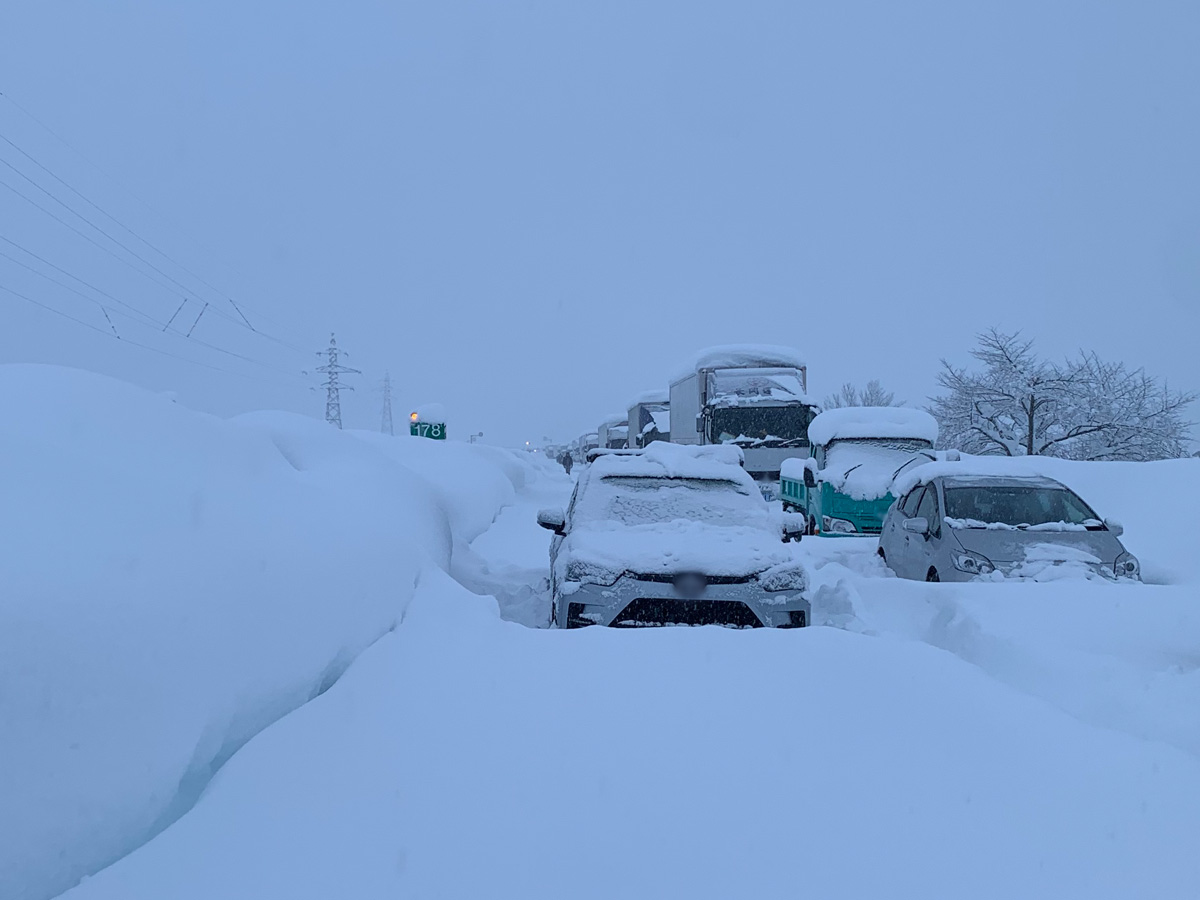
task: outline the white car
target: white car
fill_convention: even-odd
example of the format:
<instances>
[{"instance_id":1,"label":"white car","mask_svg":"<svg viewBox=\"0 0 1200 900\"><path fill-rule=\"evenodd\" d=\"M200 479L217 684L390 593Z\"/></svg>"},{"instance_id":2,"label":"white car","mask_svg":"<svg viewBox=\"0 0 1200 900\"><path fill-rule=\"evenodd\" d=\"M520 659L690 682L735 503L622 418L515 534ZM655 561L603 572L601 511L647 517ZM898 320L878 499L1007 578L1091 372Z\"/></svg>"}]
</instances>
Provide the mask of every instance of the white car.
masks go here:
<instances>
[{"instance_id":1,"label":"white car","mask_svg":"<svg viewBox=\"0 0 1200 900\"><path fill-rule=\"evenodd\" d=\"M731 446L688 447L655 441L641 453L600 455L581 475L567 510L542 510L538 523L556 533L551 545L552 623L564 629L598 624L624 627L715 624L731 627L803 627L811 620L806 569L790 555L784 542L798 537L804 526L798 517L786 522L765 503L752 477L740 466L740 450Z\"/></svg>"}]
</instances>

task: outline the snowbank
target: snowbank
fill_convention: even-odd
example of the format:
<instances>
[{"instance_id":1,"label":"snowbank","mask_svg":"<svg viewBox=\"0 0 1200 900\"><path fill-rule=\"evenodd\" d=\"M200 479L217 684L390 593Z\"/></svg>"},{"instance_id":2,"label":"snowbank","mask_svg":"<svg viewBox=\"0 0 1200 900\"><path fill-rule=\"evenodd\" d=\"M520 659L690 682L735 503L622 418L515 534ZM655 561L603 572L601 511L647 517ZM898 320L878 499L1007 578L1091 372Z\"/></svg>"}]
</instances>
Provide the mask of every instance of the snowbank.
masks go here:
<instances>
[{"instance_id":1,"label":"snowbank","mask_svg":"<svg viewBox=\"0 0 1200 900\"><path fill-rule=\"evenodd\" d=\"M761 344L735 344L710 347L697 353L688 365L677 370L670 381L676 382L706 368L786 367L803 369L807 366L803 358L796 349L784 346Z\"/></svg>"},{"instance_id":2,"label":"snowbank","mask_svg":"<svg viewBox=\"0 0 1200 900\"><path fill-rule=\"evenodd\" d=\"M932 446L938 438L938 424L930 414L921 410L896 407L847 407L828 410L817 415L808 426L808 438L813 445L827 445L838 439L906 439L927 441Z\"/></svg>"},{"instance_id":3,"label":"snowbank","mask_svg":"<svg viewBox=\"0 0 1200 900\"><path fill-rule=\"evenodd\" d=\"M0 893L6 900L36 900L54 895L144 842L188 809L220 766L248 739L334 682L354 658L401 620L423 566L449 567L454 544L480 533L522 480L519 461L491 448L339 432L311 419L276 412L224 420L187 410L167 398L84 372L44 366L0 366L6 413L0 426L0 460L6 473L0 612Z\"/></svg>"},{"instance_id":4,"label":"snowbank","mask_svg":"<svg viewBox=\"0 0 1200 900\"><path fill-rule=\"evenodd\" d=\"M974 664L921 642L875 638L831 628L733 632L717 628L542 633L498 621L493 608L435 574L423 582L406 623L368 652L329 693L272 728L238 754L192 813L146 847L72 891L66 900L202 900L261 897L380 900L398 897L645 898L921 897L936 900L1077 897L1101 900L1192 898L1197 880L1195 800L1200 794L1200 762L1178 749L1084 723L993 678Z\"/></svg>"}]
</instances>

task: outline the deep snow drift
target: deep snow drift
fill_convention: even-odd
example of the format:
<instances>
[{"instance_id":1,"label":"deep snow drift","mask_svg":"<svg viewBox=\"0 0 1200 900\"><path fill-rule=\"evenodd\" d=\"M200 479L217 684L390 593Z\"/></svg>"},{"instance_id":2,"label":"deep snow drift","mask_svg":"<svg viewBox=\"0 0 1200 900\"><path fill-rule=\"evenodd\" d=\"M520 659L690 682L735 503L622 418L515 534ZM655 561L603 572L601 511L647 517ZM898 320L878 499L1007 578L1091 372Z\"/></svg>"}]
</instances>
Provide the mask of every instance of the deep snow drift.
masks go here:
<instances>
[{"instance_id":1,"label":"deep snow drift","mask_svg":"<svg viewBox=\"0 0 1200 900\"><path fill-rule=\"evenodd\" d=\"M320 421L284 414L262 414L225 421L185 409L170 399L87 373L43 366L0 366L7 411L0 426L0 463L7 474L0 571L0 896L8 900L48 897L131 850L189 808L213 774L247 739L332 684L355 657L399 622L425 566L450 567L452 547L475 538L525 482L525 462L492 448L337 432Z\"/></svg>"},{"instance_id":2,"label":"deep snow drift","mask_svg":"<svg viewBox=\"0 0 1200 900\"><path fill-rule=\"evenodd\" d=\"M366 575L340 571L342 581L369 587L377 575L386 493L378 481L394 468L410 478L392 494L446 524L422 537L400 513L395 522L420 549L412 598L397 628L392 607L338 606L344 623L314 616L331 634L306 636L313 660L346 644L356 622L384 629L330 689L258 733L225 764L190 811L149 842L66 894L70 900L185 900L286 898L606 898L830 896L837 898L1193 898L1200 879L1200 655L1200 574L1185 506L1170 501L1200 491L1200 460L1145 464L1020 462L1066 482L1104 515L1120 518L1152 584L1098 582L927 584L890 578L868 540L807 539L786 549L811 567L815 628L788 631L696 629L554 631L524 628L499 616L542 625L548 534L533 522L538 506L563 505L572 483L560 469L482 449L317 430L297 434L270 416L204 423L268 442L264 458L294 457L278 493L285 498L299 481L322 514L352 481L362 489ZM91 669L105 679L123 671L147 718L113 715L115 736L181 732L229 707L234 681L204 659L219 629L200 629L194 650L181 627L165 642L129 642L139 667L96 655ZM77 678L63 678L41 693L28 681L20 693L31 725L39 703L125 703ZM204 714L178 720L155 692L182 691L180 654L215 686L201 697ZM318 569L312 543L286 560L301 573L286 582L311 602L297 605L246 594L279 614L318 605L304 579ZM69 655L25 641L23 664L71 671ZM168 770L181 737L140 751L139 766ZM144 528L136 542L71 533L85 547L158 547ZM267 639L257 646L266 666L305 668ZM257 668L232 661L246 695L259 702ZM25 759L48 793L62 764ZM129 809L143 809L147 780L122 780ZM238 559L243 547L232 541L193 570ZM157 623L142 606L106 629ZM83 806L59 800L52 811L75 823ZM107 447L95 426L70 446ZM254 610L244 614L252 636L263 634ZM414 582L396 587L402 609ZM389 535L386 566L399 566Z\"/></svg>"}]
</instances>

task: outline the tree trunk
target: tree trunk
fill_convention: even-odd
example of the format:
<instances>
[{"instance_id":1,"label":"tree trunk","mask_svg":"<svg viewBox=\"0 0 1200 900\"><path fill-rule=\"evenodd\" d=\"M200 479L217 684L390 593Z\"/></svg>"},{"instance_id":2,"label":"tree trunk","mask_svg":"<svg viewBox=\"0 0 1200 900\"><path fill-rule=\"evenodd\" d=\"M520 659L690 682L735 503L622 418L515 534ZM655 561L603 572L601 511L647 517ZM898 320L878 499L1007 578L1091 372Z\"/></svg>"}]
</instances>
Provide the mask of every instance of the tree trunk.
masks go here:
<instances>
[{"instance_id":1,"label":"tree trunk","mask_svg":"<svg viewBox=\"0 0 1200 900\"><path fill-rule=\"evenodd\" d=\"M1027 409L1027 435L1026 448L1028 456L1035 455L1035 430L1036 395L1031 394L1029 398L1029 403Z\"/></svg>"}]
</instances>

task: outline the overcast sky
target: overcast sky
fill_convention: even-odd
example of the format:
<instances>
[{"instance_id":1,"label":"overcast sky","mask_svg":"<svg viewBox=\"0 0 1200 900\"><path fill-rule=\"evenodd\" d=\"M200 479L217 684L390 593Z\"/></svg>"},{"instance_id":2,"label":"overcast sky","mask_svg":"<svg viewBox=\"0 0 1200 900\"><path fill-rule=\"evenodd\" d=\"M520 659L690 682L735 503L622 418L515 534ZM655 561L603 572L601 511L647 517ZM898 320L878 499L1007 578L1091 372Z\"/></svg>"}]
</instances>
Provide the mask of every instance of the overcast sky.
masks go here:
<instances>
[{"instance_id":1,"label":"overcast sky","mask_svg":"<svg viewBox=\"0 0 1200 900\"><path fill-rule=\"evenodd\" d=\"M939 356L965 363L973 334L989 326L1024 330L1051 356L1085 347L1148 369L1181 388L1200 389L1200 3L1182 2L615 2L342 2L207 0L186 3L5 0L0 17L0 90L68 142L73 151L0 97L0 134L137 233L125 233L2 140L0 157L154 264L159 285L120 263L9 189L15 188L98 243L123 252L4 164L0 171L0 235L0 251L90 295L91 290L24 254L26 249L111 295L116 341L98 305L0 256L0 283L97 330L0 290L0 360L71 364L128 379L219 414L278 407L322 416L324 399L302 375L333 330L362 374L343 404L347 427L378 428L383 371L395 379L397 419L415 403L445 403L457 436L479 430L497 444L576 436L644 390L658 387L696 349L723 342L789 343L808 356L811 391L820 398L845 382L876 378L914 404L934 391ZM240 327L232 297L261 335ZM212 304L186 339L204 299ZM193 297L164 333L183 296Z\"/></svg>"}]
</instances>

